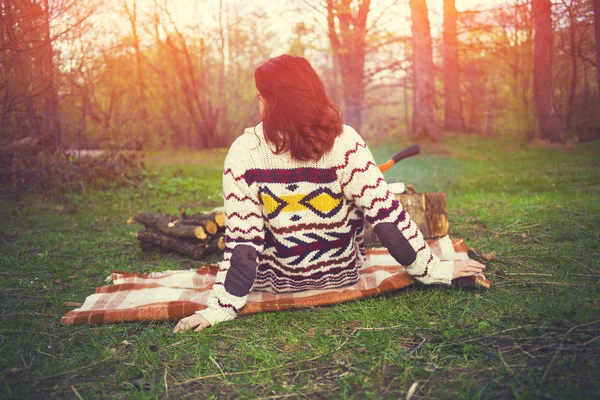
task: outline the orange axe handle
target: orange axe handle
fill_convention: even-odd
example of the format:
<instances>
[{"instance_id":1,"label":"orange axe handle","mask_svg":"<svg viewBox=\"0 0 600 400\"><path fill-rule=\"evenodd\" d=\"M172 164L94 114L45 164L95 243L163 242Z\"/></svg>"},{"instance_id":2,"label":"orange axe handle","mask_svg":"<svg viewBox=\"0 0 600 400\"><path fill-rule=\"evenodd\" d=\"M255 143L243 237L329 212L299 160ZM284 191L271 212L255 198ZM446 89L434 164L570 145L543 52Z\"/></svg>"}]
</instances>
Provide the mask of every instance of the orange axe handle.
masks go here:
<instances>
[{"instance_id":1,"label":"orange axe handle","mask_svg":"<svg viewBox=\"0 0 600 400\"><path fill-rule=\"evenodd\" d=\"M420 149L419 145L415 145L403 150L386 162L378 166L381 172L384 172L401 160L418 154L420 153Z\"/></svg>"}]
</instances>

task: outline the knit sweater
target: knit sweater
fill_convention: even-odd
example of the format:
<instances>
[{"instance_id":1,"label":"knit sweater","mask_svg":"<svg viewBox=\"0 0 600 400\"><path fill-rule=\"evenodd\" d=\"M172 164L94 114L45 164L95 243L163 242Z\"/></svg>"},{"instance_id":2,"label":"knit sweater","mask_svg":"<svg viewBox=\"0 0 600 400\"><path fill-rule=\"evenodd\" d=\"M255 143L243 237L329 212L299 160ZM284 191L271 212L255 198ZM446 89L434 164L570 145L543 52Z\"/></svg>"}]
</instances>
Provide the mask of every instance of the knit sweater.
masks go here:
<instances>
[{"instance_id":1,"label":"knit sweater","mask_svg":"<svg viewBox=\"0 0 600 400\"><path fill-rule=\"evenodd\" d=\"M441 262L432 254L421 233L394 195L390 191L366 144L355 130L346 125L334 143L333 148L318 161L299 161L292 158L289 152L275 155L259 125L248 129L232 144L225 161L223 180L224 203L226 214L226 248L207 308L197 312L213 324L233 319L244 305L250 291L288 292L339 287L356 283L365 255L362 237L364 221L371 223L382 244L386 246L399 263L405 266L409 274L425 284L450 284L453 270L453 262Z\"/></svg>"}]
</instances>

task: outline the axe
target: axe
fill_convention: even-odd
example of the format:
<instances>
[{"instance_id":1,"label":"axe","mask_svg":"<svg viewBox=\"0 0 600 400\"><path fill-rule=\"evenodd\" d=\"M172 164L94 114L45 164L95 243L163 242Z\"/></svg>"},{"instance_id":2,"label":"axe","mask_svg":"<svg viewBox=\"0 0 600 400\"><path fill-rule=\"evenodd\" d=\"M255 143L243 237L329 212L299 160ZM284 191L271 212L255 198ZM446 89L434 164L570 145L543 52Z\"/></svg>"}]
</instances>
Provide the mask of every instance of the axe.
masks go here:
<instances>
[{"instance_id":1,"label":"axe","mask_svg":"<svg viewBox=\"0 0 600 400\"><path fill-rule=\"evenodd\" d=\"M408 157L416 155L420 153L420 149L419 145L415 145L405 149L398 153L386 162L378 166L381 172L385 171L394 165L399 161ZM406 188L404 182L388 182L389 189L392 193L397 194L404 193Z\"/></svg>"},{"instance_id":2,"label":"axe","mask_svg":"<svg viewBox=\"0 0 600 400\"><path fill-rule=\"evenodd\" d=\"M412 156L420 154L420 149L419 145L415 145L405 149L398 153L386 162L378 166L381 172L384 172L401 160Z\"/></svg>"}]
</instances>

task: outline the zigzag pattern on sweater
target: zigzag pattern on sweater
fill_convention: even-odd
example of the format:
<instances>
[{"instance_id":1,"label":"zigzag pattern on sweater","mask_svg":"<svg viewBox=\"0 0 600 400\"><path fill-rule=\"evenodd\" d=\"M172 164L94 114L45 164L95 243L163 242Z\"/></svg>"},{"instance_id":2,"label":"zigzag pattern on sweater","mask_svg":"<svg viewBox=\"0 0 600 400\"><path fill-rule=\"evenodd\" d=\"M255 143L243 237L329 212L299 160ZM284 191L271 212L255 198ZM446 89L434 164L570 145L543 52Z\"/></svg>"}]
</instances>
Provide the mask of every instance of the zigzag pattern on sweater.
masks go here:
<instances>
[{"instance_id":1,"label":"zigzag pattern on sweater","mask_svg":"<svg viewBox=\"0 0 600 400\"><path fill-rule=\"evenodd\" d=\"M336 264L336 267L311 275L299 277L282 274L276 269L265 263L259 265L253 289L256 290L267 290L277 293L302 290L321 289L325 284L329 288L340 287L357 282L359 278L359 274L355 266L354 260L348 264Z\"/></svg>"},{"instance_id":2,"label":"zigzag pattern on sweater","mask_svg":"<svg viewBox=\"0 0 600 400\"><path fill-rule=\"evenodd\" d=\"M259 256L259 264L268 262L272 265L276 267L276 269L287 275L303 275L319 269L327 268L333 265L347 264L354 259L354 254L349 254L340 258L331 258L327 259L301 267L295 266L291 266L283 262L278 258L272 255L267 254Z\"/></svg>"},{"instance_id":3,"label":"zigzag pattern on sweater","mask_svg":"<svg viewBox=\"0 0 600 400\"><path fill-rule=\"evenodd\" d=\"M367 171L370 167L377 167L375 163L371 161L368 161L366 165L362 168L356 167L352 169L350 176L346 181L346 182L342 183L342 188L344 189L347 185L351 183L356 173L363 173Z\"/></svg>"},{"instance_id":4,"label":"zigzag pattern on sweater","mask_svg":"<svg viewBox=\"0 0 600 400\"><path fill-rule=\"evenodd\" d=\"M252 217L260 219L262 218L262 216L256 213L249 213L245 215L241 215L241 214L237 212L232 212L234 213L227 213L226 216L227 219L233 219L233 217L236 217L244 221Z\"/></svg>"},{"instance_id":5,"label":"zigzag pattern on sweater","mask_svg":"<svg viewBox=\"0 0 600 400\"><path fill-rule=\"evenodd\" d=\"M356 154L360 148L366 149L367 147L365 143L354 142L354 148L349 150L345 152L344 157L344 163L339 165L334 168L337 170L344 169L348 166L349 162L349 158L351 154Z\"/></svg>"},{"instance_id":6,"label":"zigzag pattern on sweater","mask_svg":"<svg viewBox=\"0 0 600 400\"><path fill-rule=\"evenodd\" d=\"M247 196L239 197L234 193L230 193L224 198L227 200L235 199L240 202L242 203L245 201L249 201L256 205L260 205L260 202L257 201Z\"/></svg>"}]
</instances>

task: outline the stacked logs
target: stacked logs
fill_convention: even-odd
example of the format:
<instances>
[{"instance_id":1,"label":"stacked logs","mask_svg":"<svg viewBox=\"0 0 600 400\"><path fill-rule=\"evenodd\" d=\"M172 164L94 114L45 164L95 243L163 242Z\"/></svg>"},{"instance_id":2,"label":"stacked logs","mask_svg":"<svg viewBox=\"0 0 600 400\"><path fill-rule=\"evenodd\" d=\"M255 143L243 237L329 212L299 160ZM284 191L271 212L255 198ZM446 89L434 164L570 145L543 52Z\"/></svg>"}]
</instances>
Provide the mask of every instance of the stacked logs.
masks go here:
<instances>
[{"instance_id":1,"label":"stacked logs","mask_svg":"<svg viewBox=\"0 0 600 400\"><path fill-rule=\"evenodd\" d=\"M150 250L156 248L178 252L195 260L202 260L206 255L222 253L225 248L224 232L225 228L225 211L221 208L210 212L187 215L184 209L180 209L180 217L157 213L145 212L140 212L128 219L127 224L143 224L146 228L136 233L142 250Z\"/></svg>"}]
</instances>

